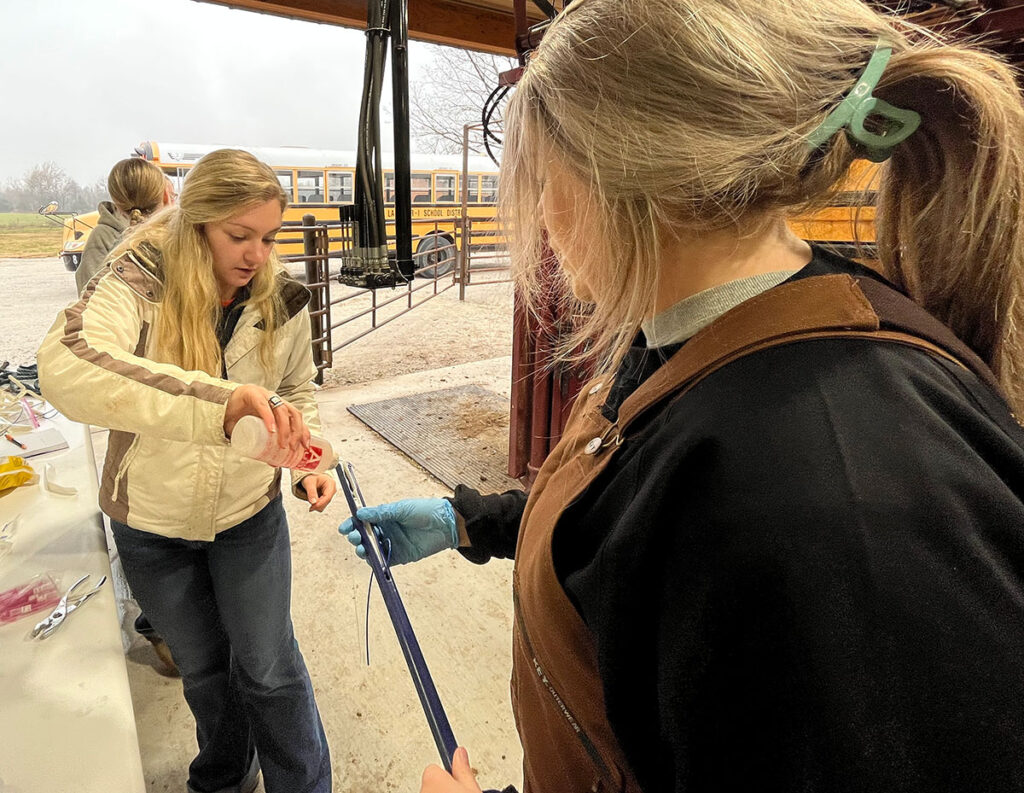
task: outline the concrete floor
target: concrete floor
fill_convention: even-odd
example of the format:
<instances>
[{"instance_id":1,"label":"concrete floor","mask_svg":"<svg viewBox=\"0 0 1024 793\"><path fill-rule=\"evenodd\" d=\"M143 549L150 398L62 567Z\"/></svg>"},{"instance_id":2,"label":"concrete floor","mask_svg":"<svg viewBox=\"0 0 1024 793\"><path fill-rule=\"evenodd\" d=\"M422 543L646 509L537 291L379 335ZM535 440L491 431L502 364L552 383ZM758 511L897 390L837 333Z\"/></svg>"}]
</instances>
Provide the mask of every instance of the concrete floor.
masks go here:
<instances>
[{"instance_id":1,"label":"concrete floor","mask_svg":"<svg viewBox=\"0 0 1024 793\"><path fill-rule=\"evenodd\" d=\"M370 667L365 664L366 598L369 570L335 529L348 513L340 494L324 514L310 514L296 498L285 498L291 528L294 572L292 613L297 636L311 675L332 753L335 791L417 791L424 766L439 760L382 599L374 588L369 619ZM466 746L482 787L522 786L521 752L510 709L508 683L511 666L511 562L497 560L483 566L471 565L455 552L447 552L413 565L396 568L395 578L457 740ZM346 406L473 383L508 396L511 358L504 357L320 391L318 398L325 434L342 458L354 464L368 504L408 497L448 495L447 488L347 412ZM151 792L184 792L188 765L196 750L194 724L182 696L180 680L159 675L157 658L146 641L129 631L126 657L147 788ZM130 605L124 621L128 626L134 615Z\"/></svg>"}]
</instances>

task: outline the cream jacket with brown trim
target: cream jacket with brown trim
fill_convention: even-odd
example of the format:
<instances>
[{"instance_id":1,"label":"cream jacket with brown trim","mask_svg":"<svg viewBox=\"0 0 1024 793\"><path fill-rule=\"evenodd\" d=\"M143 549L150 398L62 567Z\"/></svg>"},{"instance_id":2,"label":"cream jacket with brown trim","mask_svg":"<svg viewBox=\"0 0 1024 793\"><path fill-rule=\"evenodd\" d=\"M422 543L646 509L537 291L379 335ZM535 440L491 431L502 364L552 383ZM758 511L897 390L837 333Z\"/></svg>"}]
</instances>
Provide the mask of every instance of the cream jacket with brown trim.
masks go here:
<instances>
[{"instance_id":1,"label":"cream jacket with brown trim","mask_svg":"<svg viewBox=\"0 0 1024 793\"><path fill-rule=\"evenodd\" d=\"M162 285L158 253L150 248L147 256L132 250L91 281L79 301L60 313L38 352L40 384L45 399L70 419L111 429L100 487L100 506L107 515L138 530L194 540L212 540L216 533L235 526L264 508L280 492L280 470L241 456L230 447L223 430L225 404L233 390L241 384L252 383L274 391L300 409L312 433L319 432L319 418L315 403L307 289L282 273L281 286L287 317L278 331L272 369L263 367L258 353L263 320L253 307L246 305L224 353L228 380L152 360L155 320L161 308ZM293 475L293 488L301 476Z\"/></svg>"}]
</instances>

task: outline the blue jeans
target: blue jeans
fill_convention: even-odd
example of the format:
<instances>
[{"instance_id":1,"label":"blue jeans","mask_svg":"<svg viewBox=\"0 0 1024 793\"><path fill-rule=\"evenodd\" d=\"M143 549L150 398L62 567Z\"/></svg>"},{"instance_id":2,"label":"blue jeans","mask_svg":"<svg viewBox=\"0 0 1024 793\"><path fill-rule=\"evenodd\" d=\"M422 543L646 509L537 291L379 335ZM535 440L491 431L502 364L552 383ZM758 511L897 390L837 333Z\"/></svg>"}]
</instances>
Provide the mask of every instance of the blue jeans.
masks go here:
<instances>
[{"instance_id":1,"label":"blue jeans","mask_svg":"<svg viewBox=\"0 0 1024 793\"><path fill-rule=\"evenodd\" d=\"M208 792L236 789L257 753L267 793L330 793L331 767L328 746L305 665L294 636L290 613L291 564L289 532L280 496L252 518L218 534L213 542L167 538L111 521L113 534L129 585L143 611L168 645L181 673L185 698L196 721L199 752L189 767L189 784L194 790Z\"/></svg>"}]
</instances>

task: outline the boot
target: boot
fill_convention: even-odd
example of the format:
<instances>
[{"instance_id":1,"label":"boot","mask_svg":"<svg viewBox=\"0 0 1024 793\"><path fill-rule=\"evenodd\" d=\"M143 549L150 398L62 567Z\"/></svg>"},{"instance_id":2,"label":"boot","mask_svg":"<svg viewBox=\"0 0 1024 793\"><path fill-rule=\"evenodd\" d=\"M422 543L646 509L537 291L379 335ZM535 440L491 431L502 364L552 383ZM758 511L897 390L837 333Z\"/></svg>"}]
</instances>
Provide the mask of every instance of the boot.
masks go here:
<instances>
[{"instance_id":1,"label":"boot","mask_svg":"<svg viewBox=\"0 0 1024 793\"><path fill-rule=\"evenodd\" d=\"M145 614L139 614L134 623L135 630L150 642L162 665L156 668L158 672L169 677L179 677L180 673L174 661L168 646L152 626Z\"/></svg>"},{"instance_id":2,"label":"boot","mask_svg":"<svg viewBox=\"0 0 1024 793\"><path fill-rule=\"evenodd\" d=\"M214 792L215 793L252 793L258 785L261 770L259 765L258 756L254 755L249 768L245 775L237 785L226 787ZM203 793L188 783L186 787L188 793Z\"/></svg>"}]
</instances>

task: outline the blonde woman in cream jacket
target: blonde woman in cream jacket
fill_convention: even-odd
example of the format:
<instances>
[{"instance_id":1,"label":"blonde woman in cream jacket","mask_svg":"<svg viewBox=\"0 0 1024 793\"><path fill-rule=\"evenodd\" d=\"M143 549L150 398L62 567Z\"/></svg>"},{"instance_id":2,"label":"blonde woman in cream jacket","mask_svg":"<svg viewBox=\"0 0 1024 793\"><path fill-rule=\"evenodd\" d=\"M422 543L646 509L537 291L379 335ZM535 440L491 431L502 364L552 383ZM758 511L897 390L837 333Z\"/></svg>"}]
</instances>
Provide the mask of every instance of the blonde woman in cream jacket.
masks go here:
<instances>
[{"instance_id":1,"label":"blonde woman in cream jacket","mask_svg":"<svg viewBox=\"0 0 1024 793\"><path fill-rule=\"evenodd\" d=\"M259 416L289 454L286 467L297 463L319 423L313 393L308 291L285 274L272 250L287 200L271 168L243 151L220 150L203 157L186 178L179 203L135 231L112 253L110 270L91 282L78 302L60 313L38 353L41 386L48 400L70 419L111 428L99 504L108 517L129 584L145 614L168 644L182 674L185 697L196 720L199 751L188 771L190 793L247 793L257 786L261 767L267 793L331 791L330 755L309 678L293 633L290 615L290 542L281 496L281 470L240 456L228 443L236 422L245 415ZM315 510L323 510L335 493L334 479L323 474L292 475L292 490Z\"/></svg>"}]
</instances>

